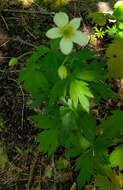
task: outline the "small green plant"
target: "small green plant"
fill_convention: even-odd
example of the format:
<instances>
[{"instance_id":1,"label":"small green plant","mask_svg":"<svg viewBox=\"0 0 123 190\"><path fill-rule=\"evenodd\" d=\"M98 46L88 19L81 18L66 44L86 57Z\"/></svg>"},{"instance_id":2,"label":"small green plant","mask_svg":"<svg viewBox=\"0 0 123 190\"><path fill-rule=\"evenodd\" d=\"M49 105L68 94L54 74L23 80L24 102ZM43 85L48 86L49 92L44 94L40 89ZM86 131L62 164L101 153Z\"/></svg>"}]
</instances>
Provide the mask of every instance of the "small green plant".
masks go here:
<instances>
[{"instance_id":1,"label":"small green plant","mask_svg":"<svg viewBox=\"0 0 123 190\"><path fill-rule=\"evenodd\" d=\"M108 34L111 35L115 38L123 38L123 1L118 1L114 6L114 10L113 15L115 19L116 20L114 26L113 24L112 28L108 27Z\"/></svg>"},{"instance_id":2,"label":"small green plant","mask_svg":"<svg viewBox=\"0 0 123 190\"><path fill-rule=\"evenodd\" d=\"M97 12L89 14L87 17L87 19L91 19L92 24L95 24L98 25L93 28L96 30L96 35L99 39L100 36L102 39L106 32L107 32L109 36L112 36L114 38L123 38L123 1L118 1L116 4L115 2L113 14L106 13L105 15L105 13L101 13ZM106 24L108 25L108 20L113 20L114 22L113 26L109 27L111 26L107 26L107 28L108 29L102 28L106 26ZM97 27L97 26L101 27L99 30Z\"/></svg>"},{"instance_id":3,"label":"small green plant","mask_svg":"<svg viewBox=\"0 0 123 190\"><path fill-rule=\"evenodd\" d=\"M95 37L99 38L103 38L106 32L105 30L104 32L102 26L99 30L97 27L94 27L95 33Z\"/></svg>"},{"instance_id":4,"label":"small green plant","mask_svg":"<svg viewBox=\"0 0 123 190\"><path fill-rule=\"evenodd\" d=\"M79 190L84 186L87 181L88 184L92 176L105 174L105 167L112 167L111 160L111 156L109 160L108 148L114 144L114 139L119 138L119 143L122 142L123 120L123 112L118 110L112 112L110 116L105 121L99 125L96 124L96 118L91 113L91 109L90 102L93 101L98 102L100 98L107 100L110 98L116 98L110 87L106 82L106 76L107 72L105 59L98 61L96 57L97 52L86 48L81 49L77 51L73 48L73 43L76 43L81 46L85 46L88 42L87 36L78 30L79 29L81 18L75 18L69 22L69 19L66 13L61 12L55 14L54 21L57 27L50 29L46 34L47 37L52 38L49 48L41 44L32 55L27 60L25 68L20 73L18 83L23 83L24 88L28 90L33 100L31 108L43 106L42 114L38 114L31 117L35 123L35 127L40 128L41 131L36 138L36 141L40 143L40 151L46 153L50 156L56 151L59 146L65 147L65 156L73 157L76 161L75 170L79 174L77 179ZM67 167L66 162L62 157L57 163L57 168L62 169ZM97 133L100 129L101 133ZM99 187L102 184L98 183ZM60 50L58 49L60 44Z\"/></svg>"}]
</instances>

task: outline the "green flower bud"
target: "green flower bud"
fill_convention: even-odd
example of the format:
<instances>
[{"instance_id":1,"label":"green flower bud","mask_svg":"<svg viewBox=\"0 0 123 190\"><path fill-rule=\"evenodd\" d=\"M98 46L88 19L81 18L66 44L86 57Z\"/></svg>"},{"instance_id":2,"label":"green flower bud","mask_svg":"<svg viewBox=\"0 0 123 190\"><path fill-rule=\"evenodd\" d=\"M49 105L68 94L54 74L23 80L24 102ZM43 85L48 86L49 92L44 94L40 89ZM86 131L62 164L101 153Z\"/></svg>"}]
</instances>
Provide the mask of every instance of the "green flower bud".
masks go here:
<instances>
[{"instance_id":1,"label":"green flower bud","mask_svg":"<svg viewBox=\"0 0 123 190\"><path fill-rule=\"evenodd\" d=\"M58 74L59 76L62 80L66 78L67 76L67 70L65 66L63 65L61 65L58 70Z\"/></svg>"},{"instance_id":2,"label":"green flower bud","mask_svg":"<svg viewBox=\"0 0 123 190\"><path fill-rule=\"evenodd\" d=\"M13 66L18 63L18 58L12 58L9 62L9 66Z\"/></svg>"}]
</instances>

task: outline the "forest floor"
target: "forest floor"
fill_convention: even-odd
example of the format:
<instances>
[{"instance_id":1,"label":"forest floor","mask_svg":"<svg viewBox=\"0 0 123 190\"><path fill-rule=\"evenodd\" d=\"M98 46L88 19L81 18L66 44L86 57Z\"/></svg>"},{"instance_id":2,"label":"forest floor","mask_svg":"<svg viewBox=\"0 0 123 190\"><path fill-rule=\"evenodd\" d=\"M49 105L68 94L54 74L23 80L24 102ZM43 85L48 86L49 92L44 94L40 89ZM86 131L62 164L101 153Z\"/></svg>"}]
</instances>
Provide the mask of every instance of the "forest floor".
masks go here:
<instances>
[{"instance_id":1,"label":"forest floor","mask_svg":"<svg viewBox=\"0 0 123 190\"><path fill-rule=\"evenodd\" d=\"M38 144L35 141L35 137L38 132L34 127L30 117L41 110L33 110L29 107L31 99L28 93L23 89L21 85L18 85L18 75L21 69L19 65L10 68L8 64L12 57L16 57L24 53L35 49L35 47L41 44L48 44L45 33L52 25L52 18L53 14L41 8L39 4L35 4L27 8L21 6L13 3L13 4L0 7L0 83L0 190L71 190L76 190L76 174L73 170L74 164L74 160L67 159L70 166L62 171L58 171L56 168L56 160L63 154L64 150L59 148L55 154L50 158L45 154L40 153ZM93 110L100 121L104 119L113 109L122 109L123 105L122 99L117 98L117 99L106 102L102 101L99 105L94 107ZM91 44L91 47L99 51L102 47L106 46L107 41L103 41L95 44ZM112 80L114 92L118 94L120 87L120 82ZM85 186L84 190L96 190L92 180L90 184ZM78 16L75 9L70 14ZM25 58L20 61L24 62Z\"/></svg>"}]
</instances>

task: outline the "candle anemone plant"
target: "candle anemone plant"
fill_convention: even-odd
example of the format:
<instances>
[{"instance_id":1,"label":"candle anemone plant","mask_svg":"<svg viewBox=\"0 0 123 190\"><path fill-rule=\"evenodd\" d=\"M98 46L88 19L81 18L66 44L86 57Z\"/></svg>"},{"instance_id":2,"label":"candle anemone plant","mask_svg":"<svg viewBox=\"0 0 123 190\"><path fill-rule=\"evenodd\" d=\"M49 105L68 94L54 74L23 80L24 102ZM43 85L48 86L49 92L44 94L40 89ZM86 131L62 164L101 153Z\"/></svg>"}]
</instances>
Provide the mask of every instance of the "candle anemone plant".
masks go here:
<instances>
[{"instance_id":1,"label":"candle anemone plant","mask_svg":"<svg viewBox=\"0 0 123 190\"><path fill-rule=\"evenodd\" d=\"M57 27L54 27L48 30L46 34L47 37L51 39L61 38L60 43L60 48L63 54L68 54L72 51L73 45L73 43L76 43L81 46L85 46L88 42L88 37L79 30L78 29L80 26L81 18L74 18L70 21L69 22L69 18L67 14L63 12L58 12L60 13L56 13L53 19Z\"/></svg>"}]
</instances>

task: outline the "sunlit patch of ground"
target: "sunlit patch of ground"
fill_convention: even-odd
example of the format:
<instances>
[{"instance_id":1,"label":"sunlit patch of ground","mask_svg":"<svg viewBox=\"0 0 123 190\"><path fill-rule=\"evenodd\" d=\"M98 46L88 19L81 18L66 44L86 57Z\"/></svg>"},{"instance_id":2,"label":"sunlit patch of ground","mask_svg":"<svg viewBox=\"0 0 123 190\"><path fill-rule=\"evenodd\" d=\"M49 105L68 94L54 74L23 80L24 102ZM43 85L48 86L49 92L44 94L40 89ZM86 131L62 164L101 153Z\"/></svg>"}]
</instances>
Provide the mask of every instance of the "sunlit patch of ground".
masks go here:
<instances>
[{"instance_id":1,"label":"sunlit patch of ground","mask_svg":"<svg viewBox=\"0 0 123 190\"><path fill-rule=\"evenodd\" d=\"M32 3L34 3L34 0L20 0L24 7L28 7L31 6Z\"/></svg>"},{"instance_id":2,"label":"sunlit patch of ground","mask_svg":"<svg viewBox=\"0 0 123 190\"><path fill-rule=\"evenodd\" d=\"M68 5L71 0L44 0L44 3L49 4L51 4L49 5L53 8L57 8Z\"/></svg>"}]
</instances>

